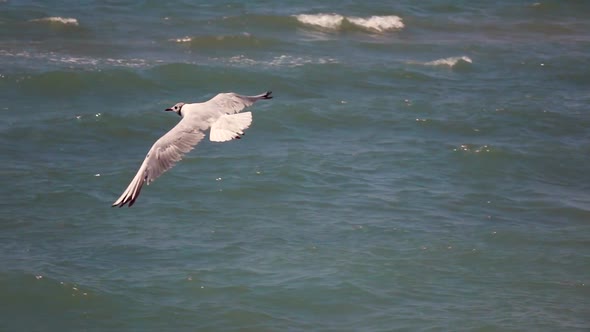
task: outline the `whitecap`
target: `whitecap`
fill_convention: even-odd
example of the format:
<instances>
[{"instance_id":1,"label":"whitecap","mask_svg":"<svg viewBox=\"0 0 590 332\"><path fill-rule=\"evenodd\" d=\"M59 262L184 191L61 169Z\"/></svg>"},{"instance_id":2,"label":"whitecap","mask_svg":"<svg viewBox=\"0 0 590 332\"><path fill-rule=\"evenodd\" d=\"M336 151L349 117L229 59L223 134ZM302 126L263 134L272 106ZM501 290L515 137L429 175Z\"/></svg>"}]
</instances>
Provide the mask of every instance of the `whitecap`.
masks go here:
<instances>
[{"instance_id":1,"label":"whitecap","mask_svg":"<svg viewBox=\"0 0 590 332\"><path fill-rule=\"evenodd\" d=\"M300 22L304 24L311 25L327 29L335 30L340 28L344 19L344 16L337 14L298 14L300 15L295 15L296 19Z\"/></svg>"},{"instance_id":2,"label":"whitecap","mask_svg":"<svg viewBox=\"0 0 590 332\"><path fill-rule=\"evenodd\" d=\"M179 43L188 43L192 41L192 37L190 37L186 36L186 37L172 39L168 40L174 42Z\"/></svg>"},{"instance_id":3,"label":"whitecap","mask_svg":"<svg viewBox=\"0 0 590 332\"><path fill-rule=\"evenodd\" d=\"M340 29L345 21L356 26L367 30L381 32L403 29L405 26L401 17L393 15L363 17L345 16L337 14L304 14L294 15L299 22L304 24L331 30L336 30Z\"/></svg>"},{"instance_id":4,"label":"whitecap","mask_svg":"<svg viewBox=\"0 0 590 332\"><path fill-rule=\"evenodd\" d=\"M69 25L78 26L79 24L77 19L75 18L54 17L44 17L46 18L34 19L30 21L33 22L42 22L57 23L65 25Z\"/></svg>"},{"instance_id":5,"label":"whitecap","mask_svg":"<svg viewBox=\"0 0 590 332\"><path fill-rule=\"evenodd\" d=\"M403 29L405 26L400 16L391 15L389 16L372 16L368 18L356 17L347 17L346 19L353 24L369 30L380 32Z\"/></svg>"},{"instance_id":6,"label":"whitecap","mask_svg":"<svg viewBox=\"0 0 590 332\"><path fill-rule=\"evenodd\" d=\"M446 66L453 67L457 65L457 64L464 63L472 64L472 59L466 56L462 56L458 57L450 57L436 60L424 63L425 65L436 66Z\"/></svg>"},{"instance_id":7,"label":"whitecap","mask_svg":"<svg viewBox=\"0 0 590 332\"><path fill-rule=\"evenodd\" d=\"M245 65L254 65L258 64L258 62L243 55L238 55L230 58L227 60L231 63Z\"/></svg>"}]
</instances>

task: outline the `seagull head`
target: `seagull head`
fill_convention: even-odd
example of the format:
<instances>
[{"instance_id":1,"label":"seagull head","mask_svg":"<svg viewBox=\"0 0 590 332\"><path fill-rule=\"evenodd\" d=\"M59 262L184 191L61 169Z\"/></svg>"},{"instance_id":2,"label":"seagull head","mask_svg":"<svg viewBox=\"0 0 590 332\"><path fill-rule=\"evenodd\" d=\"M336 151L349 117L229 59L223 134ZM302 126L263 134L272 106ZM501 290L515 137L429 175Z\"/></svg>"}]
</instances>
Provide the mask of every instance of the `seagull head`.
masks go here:
<instances>
[{"instance_id":1,"label":"seagull head","mask_svg":"<svg viewBox=\"0 0 590 332\"><path fill-rule=\"evenodd\" d=\"M181 110L185 103L180 102L169 108L165 109L165 111L172 111L176 113L180 116L182 116Z\"/></svg>"}]
</instances>

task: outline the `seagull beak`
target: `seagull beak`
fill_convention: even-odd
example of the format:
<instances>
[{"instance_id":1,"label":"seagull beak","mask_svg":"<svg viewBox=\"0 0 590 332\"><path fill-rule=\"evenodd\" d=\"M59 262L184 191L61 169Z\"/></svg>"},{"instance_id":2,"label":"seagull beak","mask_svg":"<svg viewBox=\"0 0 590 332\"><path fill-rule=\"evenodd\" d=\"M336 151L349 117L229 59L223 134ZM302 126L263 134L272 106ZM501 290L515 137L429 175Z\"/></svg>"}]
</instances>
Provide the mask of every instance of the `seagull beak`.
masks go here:
<instances>
[{"instance_id":1,"label":"seagull beak","mask_svg":"<svg viewBox=\"0 0 590 332\"><path fill-rule=\"evenodd\" d=\"M165 111L173 111L173 109L171 108L166 108Z\"/></svg>"}]
</instances>

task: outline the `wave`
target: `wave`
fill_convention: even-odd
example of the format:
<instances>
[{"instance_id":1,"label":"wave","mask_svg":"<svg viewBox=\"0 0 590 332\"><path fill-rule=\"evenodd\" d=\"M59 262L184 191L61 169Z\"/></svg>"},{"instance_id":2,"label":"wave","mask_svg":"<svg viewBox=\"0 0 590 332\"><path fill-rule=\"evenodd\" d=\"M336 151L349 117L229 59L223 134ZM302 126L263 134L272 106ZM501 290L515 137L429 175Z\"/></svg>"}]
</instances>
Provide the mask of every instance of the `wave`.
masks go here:
<instances>
[{"instance_id":1,"label":"wave","mask_svg":"<svg viewBox=\"0 0 590 332\"><path fill-rule=\"evenodd\" d=\"M455 57L450 57L423 63L426 65L433 66L444 66L455 67L456 65L465 64L472 64L472 59L466 56L459 56Z\"/></svg>"},{"instance_id":2,"label":"wave","mask_svg":"<svg viewBox=\"0 0 590 332\"><path fill-rule=\"evenodd\" d=\"M384 16L356 17L351 16L349 17L337 14L318 14L305 14L293 15L300 23L325 29L332 30L341 30L347 23L359 28L370 31L381 32L402 30L405 26L401 17L393 15Z\"/></svg>"},{"instance_id":3,"label":"wave","mask_svg":"<svg viewBox=\"0 0 590 332\"><path fill-rule=\"evenodd\" d=\"M368 18L351 17L347 19L353 24L367 29L376 31L380 32L403 29L405 25L400 17L396 16L372 16Z\"/></svg>"},{"instance_id":4,"label":"wave","mask_svg":"<svg viewBox=\"0 0 590 332\"><path fill-rule=\"evenodd\" d=\"M16 50L12 51L8 50L0 50L0 57L8 57L15 58L20 60L27 59L39 60L45 64L55 64L67 66L68 68L77 67L100 67L104 66L111 67L128 67L135 68L146 67L149 65L148 60L136 58L125 59L119 58L98 58L86 56L74 56L53 52L41 52L37 53L28 51Z\"/></svg>"},{"instance_id":5,"label":"wave","mask_svg":"<svg viewBox=\"0 0 590 332\"><path fill-rule=\"evenodd\" d=\"M301 14L299 15L295 15L298 21L304 24L309 25L317 26L322 28L331 29L335 30L340 28L344 20L344 16L336 14Z\"/></svg>"},{"instance_id":6,"label":"wave","mask_svg":"<svg viewBox=\"0 0 590 332\"><path fill-rule=\"evenodd\" d=\"M30 20L30 22L47 22L53 24L58 24L72 26L79 26L79 21L75 18L54 17L45 17L43 18Z\"/></svg>"}]
</instances>

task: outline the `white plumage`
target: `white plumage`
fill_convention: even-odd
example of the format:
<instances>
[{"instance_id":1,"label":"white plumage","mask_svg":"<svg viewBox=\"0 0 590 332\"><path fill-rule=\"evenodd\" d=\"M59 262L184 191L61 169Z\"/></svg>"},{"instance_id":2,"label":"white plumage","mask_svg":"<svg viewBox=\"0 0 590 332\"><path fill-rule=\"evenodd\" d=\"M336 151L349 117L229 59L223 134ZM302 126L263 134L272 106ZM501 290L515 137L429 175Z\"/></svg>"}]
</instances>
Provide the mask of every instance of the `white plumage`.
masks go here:
<instances>
[{"instance_id":1,"label":"white plumage","mask_svg":"<svg viewBox=\"0 0 590 332\"><path fill-rule=\"evenodd\" d=\"M189 104L179 103L166 110L175 112L182 117L181 121L167 133L155 142L147 154L137 173L127 188L112 205L121 207L125 205L132 206L138 197L144 183L149 184L179 161L203 139L207 130L210 129L210 140L216 142L223 142L239 138L250 125L252 121L252 116L251 112L238 113L245 108L250 106L258 100L272 98L270 91L263 94L252 96L244 96L233 93L221 93L206 102Z\"/></svg>"}]
</instances>

